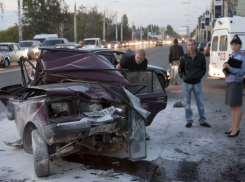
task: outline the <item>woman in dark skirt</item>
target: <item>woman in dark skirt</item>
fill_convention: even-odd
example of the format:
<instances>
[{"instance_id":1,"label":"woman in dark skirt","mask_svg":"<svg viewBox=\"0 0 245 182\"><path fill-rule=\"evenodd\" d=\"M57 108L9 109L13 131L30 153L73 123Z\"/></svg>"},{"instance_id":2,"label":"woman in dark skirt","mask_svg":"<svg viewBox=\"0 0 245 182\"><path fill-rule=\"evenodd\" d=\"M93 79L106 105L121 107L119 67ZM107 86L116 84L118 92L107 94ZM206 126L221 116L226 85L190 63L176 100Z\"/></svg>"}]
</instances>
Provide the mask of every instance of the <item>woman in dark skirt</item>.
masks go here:
<instances>
[{"instance_id":1,"label":"woman in dark skirt","mask_svg":"<svg viewBox=\"0 0 245 182\"><path fill-rule=\"evenodd\" d=\"M231 110L232 120L232 125L229 131L225 132L225 134L229 134L226 136L231 137L233 137L238 136L240 132L239 127L242 115L242 108L241 110L242 102L243 82L244 77L245 73L245 56L241 50L240 50L242 46L242 42L238 36L236 34L230 43L231 48L233 52L230 57L243 61L241 66L240 68L236 68L232 67L227 63L224 64L224 68L226 68L222 71L225 73L226 77L226 89L225 100L225 104L230 106Z\"/></svg>"}]
</instances>

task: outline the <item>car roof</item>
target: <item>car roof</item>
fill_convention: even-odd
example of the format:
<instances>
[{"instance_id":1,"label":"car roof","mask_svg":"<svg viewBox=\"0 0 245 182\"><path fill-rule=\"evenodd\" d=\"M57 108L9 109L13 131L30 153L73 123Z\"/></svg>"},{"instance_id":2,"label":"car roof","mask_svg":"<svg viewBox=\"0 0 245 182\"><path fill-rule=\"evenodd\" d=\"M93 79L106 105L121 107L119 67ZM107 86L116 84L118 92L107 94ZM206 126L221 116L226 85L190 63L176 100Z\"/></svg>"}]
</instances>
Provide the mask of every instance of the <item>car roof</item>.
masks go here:
<instances>
[{"instance_id":1,"label":"car roof","mask_svg":"<svg viewBox=\"0 0 245 182\"><path fill-rule=\"evenodd\" d=\"M11 42L4 42L0 43L0 45L8 45L13 44L17 44L19 43Z\"/></svg>"}]
</instances>

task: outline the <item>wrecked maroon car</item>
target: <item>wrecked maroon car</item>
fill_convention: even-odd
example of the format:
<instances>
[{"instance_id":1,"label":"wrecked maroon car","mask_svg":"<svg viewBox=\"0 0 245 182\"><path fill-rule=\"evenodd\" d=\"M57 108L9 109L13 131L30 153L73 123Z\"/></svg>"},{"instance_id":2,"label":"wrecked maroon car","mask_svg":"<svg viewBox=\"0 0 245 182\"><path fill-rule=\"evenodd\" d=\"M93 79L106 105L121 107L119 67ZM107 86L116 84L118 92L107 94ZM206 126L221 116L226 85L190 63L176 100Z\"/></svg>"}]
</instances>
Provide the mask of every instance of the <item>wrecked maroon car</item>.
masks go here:
<instances>
[{"instance_id":1,"label":"wrecked maroon car","mask_svg":"<svg viewBox=\"0 0 245 182\"><path fill-rule=\"evenodd\" d=\"M162 85L157 75L152 71L135 71L116 70L112 64L103 56L79 50L52 50L47 49L42 51L35 68L36 72L35 78L32 83L28 76L27 67L25 63L29 62L31 66L33 66L31 62L22 58L20 64L23 83L18 85L13 85L6 87L0 89L0 98L6 109L6 115L9 120L14 120L25 152L33 154L35 172L38 177L44 176L48 176L50 172L50 162L59 157L69 155L73 153L90 150L101 151L114 151L123 148L128 154L130 159L134 161L146 158L146 152L145 127L150 125L158 112L166 108L167 100L167 96Z\"/></svg>"}]
</instances>

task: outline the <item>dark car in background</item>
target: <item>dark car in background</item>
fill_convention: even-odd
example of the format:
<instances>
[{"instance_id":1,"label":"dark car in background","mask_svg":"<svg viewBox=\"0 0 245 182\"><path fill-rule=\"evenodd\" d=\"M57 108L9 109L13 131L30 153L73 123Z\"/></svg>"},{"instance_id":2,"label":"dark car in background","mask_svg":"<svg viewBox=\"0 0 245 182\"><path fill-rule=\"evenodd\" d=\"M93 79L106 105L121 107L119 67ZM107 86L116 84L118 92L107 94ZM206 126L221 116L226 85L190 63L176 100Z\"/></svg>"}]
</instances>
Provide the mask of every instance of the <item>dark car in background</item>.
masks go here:
<instances>
[{"instance_id":1,"label":"dark car in background","mask_svg":"<svg viewBox=\"0 0 245 182\"><path fill-rule=\"evenodd\" d=\"M206 56L210 55L210 52L211 42L208 42L205 47L204 50L204 55Z\"/></svg>"},{"instance_id":2,"label":"dark car in background","mask_svg":"<svg viewBox=\"0 0 245 182\"><path fill-rule=\"evenodd\" d=\"M146 142L145 138L146 126L149 126L158 112L166 108L167 102L167 96L163 79L168 75L158 76L164 74L163 70L153 67L143 71L116 70L112 62L113 57L118 62L121 58L124 52L115 50L93 49L89 50L81 49L77 50L73 49L53 49L41 48L41 52L35 67L29 60L21 59L20 64L21 68L22 84L8 86L0 89L0 99L6 108L6 115L9 120L14 120L24 148L25 152L33 154L34 167L37 177L46 176L50 175L50 162L57 158L80 152L85 152L90 150L102 152L109 151L114 151L123 148L128 154L129 158L133 161L140 160L146 158ZM33 83L29 80L27 73L28 62L36 70Z\"/></svg>"},{"instance_id":3,"label":"dark car in background","mask_svg":"<svg viewBox=\"0 0 245 182\"><path fill-rule=\"evenodd\" d=\"M155 46L158 47L156 46L161 46L162 47L163 46L163 42L161 41L156 41Z\"/></svg>"},{"instance_id":4,"label":"dark car in background","mask_svg":"<svg viewBox=\"0 0 245 182\"><path fill-rule=\"evenodd\" d=\"M206 42L199 42L197 49L198 52L203 52L204 50L205 45L206 47Z\"/></svg>"}]
</instances>

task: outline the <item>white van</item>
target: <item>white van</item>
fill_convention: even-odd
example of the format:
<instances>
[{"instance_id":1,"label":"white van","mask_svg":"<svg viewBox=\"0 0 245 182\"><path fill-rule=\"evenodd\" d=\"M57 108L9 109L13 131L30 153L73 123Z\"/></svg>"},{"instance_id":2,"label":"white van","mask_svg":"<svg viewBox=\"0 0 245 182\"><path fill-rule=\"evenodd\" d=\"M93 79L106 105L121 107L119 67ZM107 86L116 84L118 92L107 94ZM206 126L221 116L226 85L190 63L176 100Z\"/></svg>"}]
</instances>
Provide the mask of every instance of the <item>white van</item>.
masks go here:
<instances>
[{"instance_id":1,"label":"white van","mask_svg":"<svg viewBox=\"0 0 245 182\"><path fill-rule=\"evenodd\" d=\"M232 54L232 49L231 51L230 43L236 33L239 36L243 44L242 51L245 52L245 17L235 16L233 17L226 17L218 18L216 21L214 29L212 35L210 54L209 75L212 76L221 78L225 78L225 76L223 72L222 73L223 65L224 63L228 61L230 54Z\"/></svg>"},{"instance_id":2,"label":"white van","mask_svg":"<svg viewBox=\"0 0 245 182\"><path fill-rule=\"evenodd\" d=\"M87 38L83 40L84 44L84 47L87 48L101 48L102 46L102 42L100 38Z\"/></svg>"},{"instance_id":3,"label":"white van","mask_svg":"<svg viewBox=\"0 0 245 182\"><path fill-rule=\"evenodd\" d=\"M56 34L38 34L34 36L33 40L36 40L41 42L41 44L44 40L51 39L58 39L58 35Z\"/></svg>"}]
</instances>

